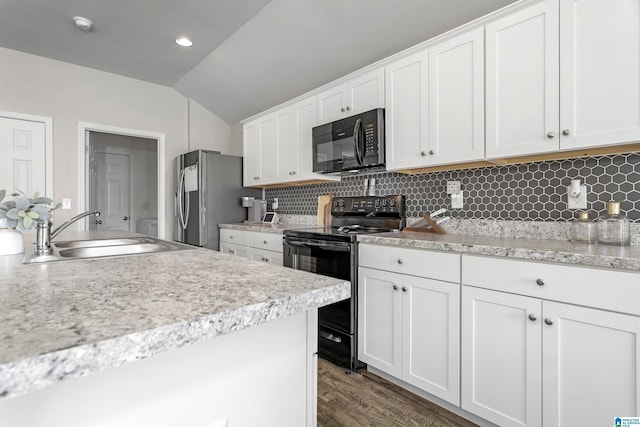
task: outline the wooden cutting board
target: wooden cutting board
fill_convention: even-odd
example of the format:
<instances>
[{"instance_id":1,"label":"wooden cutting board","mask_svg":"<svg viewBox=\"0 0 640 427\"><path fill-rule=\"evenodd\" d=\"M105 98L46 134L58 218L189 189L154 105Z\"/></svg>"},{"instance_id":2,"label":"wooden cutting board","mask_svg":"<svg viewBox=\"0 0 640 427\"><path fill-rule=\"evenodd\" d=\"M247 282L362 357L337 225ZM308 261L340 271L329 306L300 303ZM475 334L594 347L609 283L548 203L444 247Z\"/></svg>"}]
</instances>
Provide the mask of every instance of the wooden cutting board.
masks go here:
<instances>
[{"instance_id":1,"label":"wooden cutting board","mask_svg":"<svg viewBox=\"0 0 640 427\"><path fill-rule=\"evenodd\" d=\"M331 226L331 207L333 195L322 195L318 197L317 220L317 225L327 226Z\"/></svg>"}]
</instances>

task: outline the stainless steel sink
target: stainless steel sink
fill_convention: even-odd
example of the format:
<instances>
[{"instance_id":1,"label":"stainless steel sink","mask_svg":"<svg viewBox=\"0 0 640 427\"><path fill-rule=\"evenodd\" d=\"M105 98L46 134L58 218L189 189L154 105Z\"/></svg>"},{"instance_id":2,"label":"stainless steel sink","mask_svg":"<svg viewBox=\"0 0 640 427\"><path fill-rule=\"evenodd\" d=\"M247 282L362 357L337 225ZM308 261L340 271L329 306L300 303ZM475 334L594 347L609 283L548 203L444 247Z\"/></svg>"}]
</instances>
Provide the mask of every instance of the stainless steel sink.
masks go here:
<instances>
[{"instance_id":1,"label":"stainless steel sink","mask_svg":"<svg viewBox=\"0 0 640 427\"><path fill-rule=\"evenodd\" d=\"M150 253L164 252L191 249L194 247L179 243L167 241L145 236L140 237L132 237L107 239L82 240L55 242L52 244L53 248L53 253L44 255L26 254L23 263L34 263L80 259Z\"/></svg>"}]
</instances>

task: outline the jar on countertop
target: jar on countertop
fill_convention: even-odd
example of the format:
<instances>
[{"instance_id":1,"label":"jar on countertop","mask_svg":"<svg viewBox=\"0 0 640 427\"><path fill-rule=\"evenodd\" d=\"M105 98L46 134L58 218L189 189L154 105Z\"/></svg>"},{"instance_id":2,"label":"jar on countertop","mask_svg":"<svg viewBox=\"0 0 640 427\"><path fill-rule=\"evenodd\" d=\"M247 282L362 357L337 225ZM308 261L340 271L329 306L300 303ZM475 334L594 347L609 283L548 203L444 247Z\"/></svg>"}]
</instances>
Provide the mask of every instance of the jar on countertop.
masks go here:
<instances>
[{"instance_id":1,"label":"jar on countertop","mask_svg":"<svg viewBox=\"0 0 640 427\"><path fill-rule=\"evenodd\" d=\"M600 216L597 221L597 228L598 242L603 244L616 245L630 245L630 221L620 210L620 202L616 201L609 201L606 205L606 213Z\"/></svg>"},{"instance_id":2,"label":"jar on countertop","mask_svg":"<svg viewBox=\"0 0 640 427\"><path fill-rule=\"evenodd\" d=\"M572 242L593 243L597 241L597 236L596 223L589 219L588 211L578 211L576 218L571 224L570 233L570 239Z\"/></svg>"}]
</instances>

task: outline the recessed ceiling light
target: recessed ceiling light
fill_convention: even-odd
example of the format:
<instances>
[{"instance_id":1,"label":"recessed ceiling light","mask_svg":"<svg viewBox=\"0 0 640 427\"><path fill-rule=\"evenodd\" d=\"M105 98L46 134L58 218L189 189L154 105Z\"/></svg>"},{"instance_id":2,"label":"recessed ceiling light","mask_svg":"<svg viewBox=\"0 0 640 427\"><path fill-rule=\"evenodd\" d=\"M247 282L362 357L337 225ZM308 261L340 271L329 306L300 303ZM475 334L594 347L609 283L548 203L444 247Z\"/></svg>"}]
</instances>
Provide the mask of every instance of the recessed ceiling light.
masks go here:
<instances>
[{"instance_id":1,"label":"recessed ceiling light","mask_svg":"<svg viewBox=\"0 0 640 427\"><path fill-rule=\"evenodd\" d=\"M183 47L189 47L193 46L193 42L188 38L183 36L175 39L176 44L177 44Z\"/></svg>"},{"instance_id":2,"label":"recessed ceiling light","mask_svg":"<svg viewBox=\"0 0 640 427\"><path fill-rule=\"evenodd\" d=\"M86 18L79 16L75 16L74 18L73 16L73 21L76 27L84 31L92 31L94 25L92 21Z\"/></svg>"}]
</instances>

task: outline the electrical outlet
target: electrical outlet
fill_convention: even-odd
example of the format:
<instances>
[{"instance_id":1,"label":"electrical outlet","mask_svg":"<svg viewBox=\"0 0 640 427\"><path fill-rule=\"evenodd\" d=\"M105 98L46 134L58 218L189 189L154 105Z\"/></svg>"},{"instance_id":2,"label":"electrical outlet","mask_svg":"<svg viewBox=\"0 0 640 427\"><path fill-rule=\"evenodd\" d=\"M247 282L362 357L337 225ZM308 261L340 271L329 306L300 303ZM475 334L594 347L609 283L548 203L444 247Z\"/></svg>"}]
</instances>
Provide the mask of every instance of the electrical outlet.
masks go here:
<instances>
[{"instance_id":1,"label":"electrical outlet","mask_svg":"<svg viewBox=\"0 0 640 427\"><path fill-rule=\"evenodd\" d=\"M567 186L567 197L568 209L587 209L587 185L580 185L580 193L578 197L574 197L570 194L571 192L571 188Z\"/></svg>"},{"instance_id":2,"label":"electrical outlet","mask_svg":"<svg viewBox=\"0 0 640 427\"><path fill-rule=\"evenodd\" d=\"M464 205L463 192L462 190L458 191L458 192L451 194L451 208L454 209L462 209Z\"/></svg>"},{"instance_id":3,"label":"electrical outlet","mask_svg":"<svg viewBox=\"0 0 640 427\"><path fill-rule=\"evenodd\" d=\"M62 204L61 209L66 210L70 210L71 208L71 199L67 198L63 198L61 204Z\"/></svg>"}]
</instances>

